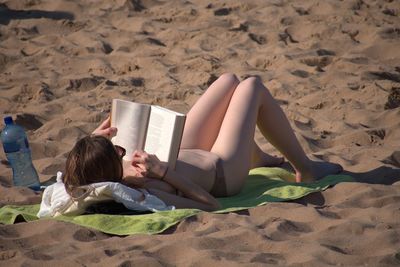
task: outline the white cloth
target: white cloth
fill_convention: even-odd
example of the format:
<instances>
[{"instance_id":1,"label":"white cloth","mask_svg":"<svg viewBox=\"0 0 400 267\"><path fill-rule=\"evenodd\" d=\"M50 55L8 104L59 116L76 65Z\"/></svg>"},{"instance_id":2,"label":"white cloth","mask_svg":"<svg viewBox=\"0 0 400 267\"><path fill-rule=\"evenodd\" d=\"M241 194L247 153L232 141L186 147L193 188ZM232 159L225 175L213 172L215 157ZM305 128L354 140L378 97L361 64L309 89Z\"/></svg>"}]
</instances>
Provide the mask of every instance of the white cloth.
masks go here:
<instances>
[{"instance_id":1,"label":"white cloth","mask_svg":"<svg viewBox=\"0 0 400 267\"><path fill-rule=\"evenodd\" d=\"M126 186L119 183L109 182L94 183L87 186L80 187L86 192L77 198L73 198L66 192L64 184L62 181L62 172L57 172L57 182L47 187L44 191L39 211L37 215L39 218L48 217L52 217L62 215L79 215L84 213L87 207L95 203L110 200L123 204L127 209L141 211L153 211L174 210L175 206L168 206L156 196L149 194L145 189L134 189Z\"/></svg>"}]
</instances>

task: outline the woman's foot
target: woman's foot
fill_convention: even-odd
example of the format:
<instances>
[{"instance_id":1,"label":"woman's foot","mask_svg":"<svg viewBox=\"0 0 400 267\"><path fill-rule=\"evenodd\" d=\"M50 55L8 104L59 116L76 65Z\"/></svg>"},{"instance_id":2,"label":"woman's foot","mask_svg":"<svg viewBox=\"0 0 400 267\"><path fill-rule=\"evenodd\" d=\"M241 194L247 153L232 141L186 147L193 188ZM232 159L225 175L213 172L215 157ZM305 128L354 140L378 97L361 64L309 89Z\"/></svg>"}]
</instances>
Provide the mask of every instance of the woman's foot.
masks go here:
<instances>
[{"instance_id":1,"label":"woman's foot","mask_svg":"<svg viewBox=\"0 0 400 267\"><path fill-rule=\"evenodd\" d=\"M309 165L304 168L301 172L297 170L296 171L296 182L312 182L316 180L320 179L328 175L340 173L343 169L341 165L334 163L327 162L323 161L316 161L310 160Z\"/></svg>"}]
</instances>

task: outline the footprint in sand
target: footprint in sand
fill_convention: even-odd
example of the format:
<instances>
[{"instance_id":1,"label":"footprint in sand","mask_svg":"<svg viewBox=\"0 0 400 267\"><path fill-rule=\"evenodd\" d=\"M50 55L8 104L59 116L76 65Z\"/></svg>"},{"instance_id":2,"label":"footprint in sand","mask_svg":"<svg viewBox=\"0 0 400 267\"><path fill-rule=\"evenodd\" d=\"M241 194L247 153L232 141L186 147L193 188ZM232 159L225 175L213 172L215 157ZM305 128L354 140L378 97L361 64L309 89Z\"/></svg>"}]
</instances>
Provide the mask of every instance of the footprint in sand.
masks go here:
<instances>
[{"instance_id":1,"label":"footprint in sand","mask_svg":"<svg viewBox=\"0 0 400 267\"><path fill-rule=\"evenodd\" d=\"M64 30L65 30L69 32L76 32L82 29L86 26L86 23L84 22L78 22L70 20L61 20L59 23L63 26Z\"/></svg>"},{"instance_id":2,"label":"footprint in sand","mask_svg":"<svg viewBox=\"0 0 400 267\"><path fill-rule=\"evenodd\" d=\"M311 57L305 58L300 60L300 62L308 66L322 68L328 66L332 61L332 57L328 56L323 56L321 57Z\"/></svg>"},{"instance_id":3,"label":"footprint in sand","mask_svg":"<svg viewBox=\"0 0 400 267\"><path fill-rule=\"evenodd\" d=\"M293 24L293 18L291 17L283 17L280 21L281 24L285 26L288 26Z\"/></svg>"},{"instance_id":4,"label":"footprint in sand","mask_svg":"<svg viewBox=\"0 0 400 267\"><path fill-rule=\"evenodd\" d=\"M293 122L296 128L299 129L303 131L311 130L313 126L312 123L312 121L306 118L301 118L299 119L293 119Z\"/></svg>"},{"instance_id":5,"label":"footprint in sand","mask_svg":"<svg viewBox=\"0 0 400 267\"><path fill-rule=\"evenodd\" d=\"M159 40L154 38L149 37L145 39L150 43L150 44L159 46L166 47L166 44Z\"/></svg>"},{"instance_id":6,"label":"footprint in sand","mask_svg":"<svg viewBox=\"0 0 400 267\"><path fill-rule=\"evenodd\" d=\"M400 151L394 151L389 157L385 158L382 162L388 164L390 164L398 168L400 168Z\"/></svg>"},{"instance_id":7,"label":"footprint in sand","mask_svg":"<svg viewBox=\"0 0 400 267\"><path fill-rule=\"evenodd\" d=\"M381 12L386 15L393 16L394 16L394 17L398 15L398 12L396 10L388 8L385 9Z\"/></svg>"},{"instance_id":8,"label":"footprint in sand","mask_svg":"<svg viewBox=\"0 0 400 267\"><path fill-rule=\"evenodd\" d=\"M153 19L153 21L164 23L165 23L167 24L172 22L173 20L173 18L162 17L162 18Z\"/></svg>"},{"instance_id":9,"label":"footprint in sand","mask_svg":"<svg viewBox=\"0 0 400 267\"><path fill-rule=\"evenodd\" d=\"M295 70L291 72L292 75L302 78L306 78L310 76L310 73L306 71L302 70Z\"/></svg>"},{"instance_id":10,"label":"footprint in sand","mask_svg":"<svg viewBox=\"0 0 400 267\"><path fill-rule=\"evenodd\" d=\"M9 228L1 227L0 230L0 237L3 239L18 238L20 235L18 231L13 229L14 228Z\"/></svg>"},{"instance_id":11,"label":"footprint in sand","mask_svg":"<svg viewBox=\"0 0 400 267\"><path fill-rule=\"evenodd\" d=\"M101 42L101 50L106 54L110 54L114 50L111 46L111 45L105 42Z\"/></svg>"},{"instance_id":12,"label":"footprint in sand","mask_svg":"<svg viewBox=\"0 0 400 267\"><path fill-rule=\"evenodd\" d=\"M118 86L129 86L140 87L144 86L144 79L140 77L133 77L129 78L122 78L120 79L116 82Z\"/></svg>"},{"instance_id":13,"label":"footprint in sand","mask_svg":"<svg viewBox=\"0 0 400 267\"><path fill-rule=\"evenodd\" d=\"M364 80L389 80L391 81L400 83L400 74L392 72L382 71L367 71L363 73L361 78Z\"/></svg>"},{"instance_id":14,"label":"footprint in sand","mask_svg":"<svg viewBox=\"0 0 400 267\"><path fill-rule=\"evenodd\" d=\"M68 91L88 91L93 89L99 85L104 79L103 77L94 76L92 77L87 77L79 79L71 79L69 82L69 86L65 89Z\"/></svg>"},{"instance_id":15,"label":"footprint in sand","mask_svg":"<svg viewBox=\"0 0 400 267\"><path fill-rule=\"evenodd\" d=\"M11 57L11 56L3 54L4 53L0 53L0 72L4 72L2 71L5 70L6 66L9 62L13 62L13 60L16 60Z\"/></svg>"},{"instance_id":16,"label":"footprint in sand","mask_svg":"<svg viewBox=\"0 0 400 267\"><path fill-rule=\"evenodd\" d=\"M252 263L270 264L279 265L285 265L285 259L282 255L275 253L258 253L257 255L253 257L250 261Z\"/></svg>"},{"instance_id":17,"label":"footprint in sand","mask_svg":"<svg viewBox=\"0 0 400 267\"><path fill-rule=\"evenodd\" d=\"M118 267L130 267L137 266L137 264L135 262L127 260L128 261L125 261L118 265Z\"/></svg>"},{"instance_id":18,"label":"footprint in sand","mask_svg":"<svg viewBox=\"0 0 400 267\"><path fill-rule=\"evenodd\" d=\"M37 100L41 102L47 102L55 99L55 97L53 93L51 92L50 87L48 84L42 82L39 89L37 91L33 96L33 99Z\"/></svg>"},{"instance_id":19,"label":"footprint in sand","mask_svg":"<svg viewBox=\"0 0 400 267\"><path fill-rule=\"evenodd\" d=\"M365 65L369 63L369 59L367 57L363 57L358 56L354 57L346 59L345 60L355 64Z\"/></svg>"},{"instance_id":20,"label":"footprint in sand","mask_svg":"<svg viewBox=\"0 0 400 267\"><path fill-rule=\"evenodd\" d=\"M378 138L382 140L384 140L384 139L386 135L386 130L384 129L378 129L374 130L366 131L370 136L371 140L372 143L373 141L374 140Z\"/></svg>"},{"instance_id":21,"label":"footprint in sand","mask_svg":"<svg viewBox=\"0 0 400 267\"><path fill-rule=\"evenodd\" d=\"M43 35L68 35L72 33L77 32L83 29L83 28L88 25L84 22L78 22L68 19L63 19L61 20L56 22L48 20L45 20L39 23L30 31L24 37L30 37L38 35L38 34Z\"/></svg>"},{"instance_id":22,"label":"footprint in sand","mask_svg":"<svg viewBox=\"0 0 400 267\"><path fill-rule=\"evenodd\" d=\"M150 9L155 6L162 5L163 5L169 1L148 0L145 1L141 0L126 0L122 6L122 9L128 10L129 11L140 12L147 9Z\"/></svg>"},{"instance_id":23,"label":"footprint in sand","mask_svg":"<svg viewBox=\"0 0 400 267\"><path fill-rule=\"evenodd\" d=\"M18 114L15 119L16 124L20 125L27 130L35 130L41 127L44 124L39 120L38 120L36 115L27 113L21 113L23 114Z\"/></svg>"},{"instance_id":24,"label":"footprint in sand","mask_svg":"<svg viewBox=\"0 0 400 267\"><path fill-rule=\"evenodd\" d=\"M230 14L232 10L232 8L222 8L215 10L214 13L215 16L226 16Z\"/></svg>"},{"instance_id":25,"label":"footprint in sand","mask_svg":"<svg viewBox=\"0 0 400 267\"><path fill-rule=\"evenodd\" d=\"M315 209L317 213L323 217L330 219L341 219L341 215L340 217L337 213L321 209Z\"/></svg>"},{"instance_id":26,"label":"footprint in sand","mask_svg":"<svg viewBox=\"0 0 400 267\"><path fill-rule=\"evenodd\" d=\"M6 261L13 258L17 255L17 251L15 250L7 250L5 251L1 251L0 254L0 261Z\"/></svg>"},{"instance_id":27,"label":"footprint in sand","mask_svg":"<svg viewBox=\"0 0 400 267\"><path fill-rule=\"evenodd\" d=\"M334 56L337 54L333 51L324 49L320 49L316 50L317 55L320 56Z\"/></svg>"},{"instance_id":28,"label":"footprint in sand","mask_svg":"<svg viewBox=\"0 0 400 267\"><path fill-rule=\"evenodd\" d=\"M267 229L270 228L271 234L269 235L272 240L277 241L282 241L287 240L294 236L298 236L302 234L311 232L312 230L310 226L308 224L299 222L292 221L284 219L280 219L270 224Z\"/></svg>"},{"instance_id":29,"label":"footprint in sand","mask_svg":"<svg viewBox=\"0 0 400 267\"><path fill-rule=\"evenodd\" d=\"M105 249L104 252L108 257L111 257L118 254L119 252L120 254L120 250L116 249Z\"/></svg>"},{"instance_id":30,"label":"footprint in sand","mask_svg":"<svg viewBox=\"0 0 400 267\"><path fill-rule=\"evenodd\" d=\"M306 9L302 7L293 7L297 14L298 13L300 16L309 15L309 10Z\"/></svg>"},{"instance_id":31,"label":"footprint in sand","mask_svg":"<svg viewBox=\"0 0 400 267\"><path fill-rule=\"evenodd\" d=\"M400 37L400 28L386 28L379 32L379 35L384 39L399 39Z\"/></svg>"},{"instance_id":32,"label":"footprint in sand","mask_svg":"<svg viewBox=\"0 0 400 267\"><path fill-rule=\"evenodd\" d=\"M267 40L265 36L259 35L253 33L249 33L248 35L250 39L260 45L262 45L268 42L267 41Z\"/></svg>"},{"instance_id":33,"label":"footprint in sand","mask_svg":"<svg viewBox=\"0 0 400 267\"><path fill-rule=\"evenodd\" d=\"M283 33L279 33L279 40L285 43L285 45L288 45L288 40L292 43L299 43L299 41L295 40L292 35L292 34L289 33L288 29L285 29Z\"/></svg>"},{"instance_id":34,"label":"footprint in sand","mask_svg":"<svg viewBox=\"0 0 400 267\"><path fill-rule=\"evenodd\" d=\"M249 28L248 23L246 22L244 23L240 23L239 26L235 27L229 29L229 31L240 31L247 32Z\"/></svg>"},{"instance_id":35,"label":"footprint in sand","mask_svg":"<svg viewBox=\"0 0 400 267\"><path fill-rule=\"evenodd\" d=\"M360 85L358 82L349 82L348 84L347 82L347 87L351 90L356 91L361 88L365 88L365 85L364 84ZM379 88L381 85L377 83L376 84Z\"/></svg>"},{"instance_id":36,"label":"footprint in sand","mask_svg":"<svg viewBox=\"0 0 400 267\"><path fill-rule=\"evenodd\" d=\"M42 253L38 251L32 250L28 252L24 255L31 259L39 261L49 261L54 259L53 257L43 253Z\"/></svg>"},{"instance_id":37,"label":"footprint in sand","mask_svg":"<svg viewBox=\"0 0 400 267\"><path fill-rule=\"evenodd\" d=\"M73 239L74 239L81 242L89 242L101 240L108 238L109 237L105 234L98 232L93 231L85 228L86 229L80 229L76 231L73 235Z\"/></svg>"},{"instance_id":38,"label":"footprint in sand","mask_svg":"<svg viewBox=\"0 0 400 267\"><path fill-rule=\"evenodd\" d=\"M347 255L352 254L350 253L346 250L336 246L327 244L320 244L320 245L333 251L344 255Z\"/></svg>"},{"instance_id":39,"label":"footprint in sand","mask_svg":"<svg viewBox=\"0 0 400 267\"><path fill-rule=\"evenodd\" d=\"M400 107L400 87L392 87L392 88L388 96L388 99L386 103L385 104L384 108L385 110L389 109L393 109L399 107Z\"/></svg>"}]
</instances>

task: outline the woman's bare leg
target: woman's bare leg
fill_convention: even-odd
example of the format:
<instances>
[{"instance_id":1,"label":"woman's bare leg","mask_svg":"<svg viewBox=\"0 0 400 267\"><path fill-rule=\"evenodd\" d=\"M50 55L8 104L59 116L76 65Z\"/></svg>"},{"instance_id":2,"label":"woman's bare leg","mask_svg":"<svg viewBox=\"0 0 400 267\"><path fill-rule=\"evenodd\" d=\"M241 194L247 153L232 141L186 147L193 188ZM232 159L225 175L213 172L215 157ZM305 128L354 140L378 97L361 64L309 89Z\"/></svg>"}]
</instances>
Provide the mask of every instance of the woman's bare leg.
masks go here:
<instances>
[{"instance_id":1,"label":"woman's bare leg","mask_svg":"<svg viewBox=\"0 0 400 267\"><path fill-rule=\"evenodd\" d=\"M256 124L266 139L284 155L296 170L296 177L297 181L306 181L340 171L340 165L328 163L317 163L310 160L306 155L300 145L284 113L266 88L264 87L259 79L253 77L241 82L236 89L232 97L223 121L217 138L211 150L223 159L225 175L227 179L228 193L233 194L237 193L242 187L248 171L251 166L251 158L254 147L254 133Z\"/></svg>"},{"instance_id":2,"label":"woman's bare leg","mask_svg":"<svg viewBox=\"0 0 400 267\"><path fill-rule=\"evenodd\" d=\"M190 110L187 115L184 132L182 139L181 148L192 148L210 151L218 135L223 120L231 98L239 82L238 78L233 74L226 73L222 75L211 85ZM283 158L274 157L262 151L254 141L254 148L252 154L252 168L264 166L275 166L279 165L283 162Z\"/></svg>"},{"instance_id":3,"label":"woman's bare leg","mask_svg":"<svg viewBox=\"0 0 400 267\"><path fill-rule=\"evenodd\" d=\"M284 158L270 155L262 150L254 141L253 145L251 161L251 167L249 168L265 167L269 167L278 166L284 163Z\"/></svg>"},{"instance_id":4,"label":"woman's bare leg","mask_svg":"<svg viewBox=\"0 0 400 267\"><path fill-rule=\"evenodd\" d=\"M217 137L232 95L239 82L238 78L233 74L223 74L215 81L211 85L190 110L187 115L181 144L181 148L200 149L210 151Z\"/></svg>"}]
</instances>

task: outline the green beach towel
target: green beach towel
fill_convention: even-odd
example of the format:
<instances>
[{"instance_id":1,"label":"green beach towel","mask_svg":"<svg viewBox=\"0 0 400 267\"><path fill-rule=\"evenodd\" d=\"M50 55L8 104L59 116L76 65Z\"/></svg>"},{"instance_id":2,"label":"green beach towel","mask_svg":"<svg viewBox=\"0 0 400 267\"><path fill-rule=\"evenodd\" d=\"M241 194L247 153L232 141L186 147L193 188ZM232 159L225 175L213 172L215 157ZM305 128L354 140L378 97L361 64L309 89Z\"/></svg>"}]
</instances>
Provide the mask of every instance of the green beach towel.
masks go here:
<instances>
[{"instance_id":1,"label":"green beach towel","mask_svg":"<svg viewBox=\"0 0 400 267\"><path fill-rule=\"evenodd\" d=\"M291 182L294 178L292 174L280 168L257 168L249 171L249 176L243 189L238 195L218 199L222 207L220 210L214 211L214 213L223 213L241 210L263 205L269 202L277 202L293 200L300 198L314 192L321 191L340 182L350 182L354 180L351 176L343 175L329 175L320 180L313 183L297 183ZM73 223L110 234L119 235L144 234L157 234L176 224L180 221L203 211L195 209L178 209L176 210L145 214L125 215L95 214L88 214L76 216L60 216L50 219ZM39 210L39 204L34 205L8 205L0 208L0 223L5 224L12 224L18 221L28 221L38 220L36 215Z\"/></svg>"}]
</instances>

